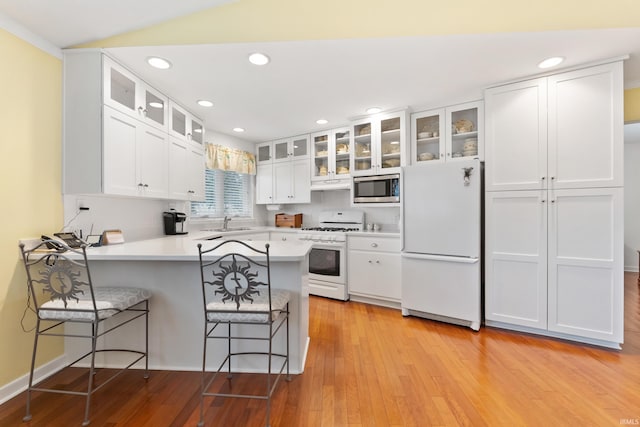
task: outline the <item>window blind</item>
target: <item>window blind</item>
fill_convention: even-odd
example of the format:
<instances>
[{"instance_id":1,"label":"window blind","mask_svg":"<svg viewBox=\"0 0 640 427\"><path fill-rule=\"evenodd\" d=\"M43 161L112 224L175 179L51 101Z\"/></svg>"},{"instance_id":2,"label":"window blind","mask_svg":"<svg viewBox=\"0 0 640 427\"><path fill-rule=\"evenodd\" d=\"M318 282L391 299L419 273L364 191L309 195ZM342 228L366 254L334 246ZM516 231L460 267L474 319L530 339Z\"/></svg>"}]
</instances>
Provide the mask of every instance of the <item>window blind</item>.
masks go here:
<instances>
[{"instance_id":1,"label":"window blind","mask_svg":"<svg viewBox=\"0 0 640 427\"><path fill-rule=\"evenodd\" d=\"M231 171L224 171L217 169L205 169L205 202L191 202L191 217L221 217L226 215L240 217L252 217L253 212L252 195L252 184L251 175L247 174L243 174Z\"/></svg>"}]
</instances>

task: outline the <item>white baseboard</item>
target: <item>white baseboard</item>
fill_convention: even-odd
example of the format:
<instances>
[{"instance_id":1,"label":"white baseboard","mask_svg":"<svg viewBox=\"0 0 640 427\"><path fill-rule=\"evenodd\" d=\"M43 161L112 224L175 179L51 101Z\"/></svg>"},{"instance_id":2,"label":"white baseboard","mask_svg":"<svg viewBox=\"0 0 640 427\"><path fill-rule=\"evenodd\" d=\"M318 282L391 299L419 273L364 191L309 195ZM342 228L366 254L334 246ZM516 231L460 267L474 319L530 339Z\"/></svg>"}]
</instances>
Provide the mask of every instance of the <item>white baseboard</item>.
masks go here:
<instances>
[{"instance_id":1,"label":"white baseboard","mask_svg":"<svg viewBox=\"0 0 640 427\"><path fill-rule=\"evenodd\" d=\"M29 372L13 381L0 387L0 404L4 403L27 389L29 378ZM59 371L66 366L65 355L62 355L57 358L37 368L34 373L34 384L39 382Z\"/></svg>"},{"instance_id":2,"label":"white baseboard","mask_svg":"<svg viewBox=\"0 0 640 427\"><path fill-rule=\"evenodd\" d=\"M635 272L635 273L639 272L639 270L638 266L634 265L632 266L624 266L624 271L627 272Z\"/></svg>"}]
</instances>

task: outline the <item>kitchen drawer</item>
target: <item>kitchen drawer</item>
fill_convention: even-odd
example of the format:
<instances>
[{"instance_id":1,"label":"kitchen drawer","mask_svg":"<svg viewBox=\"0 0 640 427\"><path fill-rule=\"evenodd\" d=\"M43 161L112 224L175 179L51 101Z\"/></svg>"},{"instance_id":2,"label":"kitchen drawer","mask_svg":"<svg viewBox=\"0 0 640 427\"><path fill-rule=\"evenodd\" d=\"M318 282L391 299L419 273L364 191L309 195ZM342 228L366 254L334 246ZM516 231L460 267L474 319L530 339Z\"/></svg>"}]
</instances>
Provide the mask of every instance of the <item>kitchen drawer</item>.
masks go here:
<instances>
[{"instance_id":1,"label":"kitchen drawer","mask_svg":"<svg viewBox=\"0 0 640 427\"><path fill-rule=\"evenodd\" d=\"M386 237L356 236L349 236L348 244L350 250L359 250L383 252L401 252L401 243L399 237Z\"/></svg>"},{"instance_id":2,"label":"kitchen drawer","mask_svg":"<svg viewBox=\"0 0 640 427\"><path fill-rule=\"evenodd\" d=\"M298 232L296 231L288 232L284 231L284 232L279 231L277 232L271 231L270 234L270 240L275 241L295 241L299 240L298 237ZM293 229L296 230L298 229Z\"/></svg>"}]
</instances>

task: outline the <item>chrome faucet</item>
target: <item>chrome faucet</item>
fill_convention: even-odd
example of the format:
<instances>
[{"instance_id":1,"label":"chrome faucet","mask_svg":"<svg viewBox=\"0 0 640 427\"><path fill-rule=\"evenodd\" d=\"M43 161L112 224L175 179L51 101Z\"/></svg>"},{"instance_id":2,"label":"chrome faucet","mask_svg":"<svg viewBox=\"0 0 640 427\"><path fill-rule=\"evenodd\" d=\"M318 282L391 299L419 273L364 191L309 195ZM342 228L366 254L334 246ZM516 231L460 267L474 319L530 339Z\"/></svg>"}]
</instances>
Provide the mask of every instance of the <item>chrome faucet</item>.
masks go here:
<instances>
[{"instance_id":1,"label":"chrome faucet","mask_svg":"<svg viewBox=\"0 0 640 427\"><path fill-rule=\"evenodd\" d=\"M223 220L223 230L227 230L228 228L228 224L229 222L232 218L228 216L225 215L224 219Z\"/></svg>"}]
</instances>

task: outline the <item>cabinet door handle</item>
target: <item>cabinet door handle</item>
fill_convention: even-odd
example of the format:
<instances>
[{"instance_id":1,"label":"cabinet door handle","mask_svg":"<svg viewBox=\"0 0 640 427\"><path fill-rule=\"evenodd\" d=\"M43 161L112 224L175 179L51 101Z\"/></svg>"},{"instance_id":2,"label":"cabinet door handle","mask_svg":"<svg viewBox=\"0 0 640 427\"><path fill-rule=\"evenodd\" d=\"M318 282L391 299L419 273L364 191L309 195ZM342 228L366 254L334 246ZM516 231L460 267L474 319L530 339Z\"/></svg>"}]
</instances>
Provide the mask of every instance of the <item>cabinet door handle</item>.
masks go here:
<instances>
[{"instance_id":1,"label":"cabinet door handle","mask_svg":"<svg viewBox=\"0 0 640 427\"><path fill-rule=\"evenodd\" d=\"M188 140L191 140L192 139L192 135L191 133L187 133L187 135L186 135Z\"/></svg>"},{"instance_id":2,"label":"cabinet door handle","mask_svg":"<svg viewBox=\"0 0 640 427\"><path fill-rule=\"evenodd\" d=\"M547 200L543 199L542 198L541 203L545 203L546 201Z\"/></svg>"},{"instance_id":3,"label":"cabinet door handle","mask_svg":"<svg viewBox=\"0 0 640 427\"><path fill-rule=\"evenodd\" d=\"M551 180L555 180L555 176L551 176Z\"/></svg>"},{"instance_id":4,"label":"cabinet door handle","mask_svg":"<svg viewBox=\"0 0 640 427\"><path fill-rule=\"evenodd\" d=\"M367 260L369 261L367 262L371 264L373 262L371 260Z\"/></svg>"},{"instance_id":5,"label":"cabinet door handle","mask_svg":"<svg viewBox=\"0 0 640 427\"><path fill-rule=\"evenodd\" d=\"M143 187L147 188L150 186L148 184L144 184Z\"/></svg>"},{"instance_id":6,"label":"cabinet door handle","mask_svg":"<svg viewBox=\"0 0 640 427\"><path fill-rule=\"evenodd\" d=\"M541 179L543 181L547 178L544 176L542 176Z\"/></svg>"},{"instance_id":7,"label":"cabinet door handle","mask_svg":"<svg viewBox=\"0 0 640 427\"><path fill-rule=\"evenodd\" d=\"M371 247L375 247L374 248L378 247L378 244L374 242L375 243L371 243Z\"/></svg>"},{"instance_id":8,"label":"cabinet door handle","mask_svg":"<svg viewBox=\"0 0 640 427\"><path fill-rule=\"evenodd\" d=\"M141 183L137 183L139 184L136 186L141 187L145 184Z\"/></svg>"},{"instance_id":9,"label":"cabinet door handle","mask_svg":"<svg viewBox=\"0 0 640 427\"><path fill-rule=\"evenodd\" d=\"M553 199L552 198L551 203L555 203L555 201L557 200Z\"/></svg>"},{"instance_id":10,"label":"cabinet door handle","mask_svg":"<svg viewBox=\"0 0 640 427\"><path fill-rule=\"evenodd\" d=\"M378 260L376 260L376 264L380 264L380 261Z\"/></svg>"}]
</instances>

